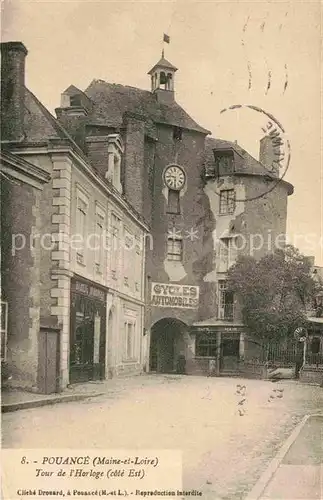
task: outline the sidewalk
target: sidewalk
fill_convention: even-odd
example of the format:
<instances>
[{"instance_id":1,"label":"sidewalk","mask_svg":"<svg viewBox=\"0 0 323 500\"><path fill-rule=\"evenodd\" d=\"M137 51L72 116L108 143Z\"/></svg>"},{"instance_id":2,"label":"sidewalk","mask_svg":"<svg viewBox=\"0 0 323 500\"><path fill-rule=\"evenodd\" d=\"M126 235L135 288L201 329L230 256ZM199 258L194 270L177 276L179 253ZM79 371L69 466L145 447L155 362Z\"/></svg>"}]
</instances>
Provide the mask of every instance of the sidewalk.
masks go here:
<instances>
[{"instance_id":1,"label":"sidewalk","mask_svg":"<svg viewBox=\"0 0 323 500\"><path fill-rule=\"evenodd\" d=\"M1 396L1 407L2 413L25 409L40 407L46 405L76 401L99 396L114 397L131 387L146 386L152 384L167 382L171 378L166 376L150 375L137 375L131 377L121 378L117 378L101 381L92 381L81 384L75 384L70 386L62 392L48 395L34 393L16 389L2 389Z\"/></svg>"},{"instance_id":2,"label":"sidewalk","mask_svg":"<svg viewBox=\"0 0 323 500\"><path fill-rule=\"evenodd\" d=\"M321 415L313 415L305 417L302 422L298 425L264 473L249 494L246 500L323 500L323 414Z\"/></svg>"}]
</instances>

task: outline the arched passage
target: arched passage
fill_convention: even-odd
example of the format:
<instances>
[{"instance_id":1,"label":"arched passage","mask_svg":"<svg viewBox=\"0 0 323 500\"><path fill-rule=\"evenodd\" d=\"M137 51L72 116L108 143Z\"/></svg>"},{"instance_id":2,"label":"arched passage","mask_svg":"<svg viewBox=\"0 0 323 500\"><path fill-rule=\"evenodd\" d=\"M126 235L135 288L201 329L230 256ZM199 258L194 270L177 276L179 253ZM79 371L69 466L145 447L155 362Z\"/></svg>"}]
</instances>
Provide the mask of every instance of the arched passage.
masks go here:
<instances>
[{"instance_id":1,"label":"arched passage","mask_svg":"<svg viewBox=\"0 0 323 500\"><path fill-rule=\"evenodd\" d=\"M172 373L177 371L179 359L185 357L185 339L184 335L188 328L186 324L179 320L171 318L163 318L155 323L151 329L150 354L150 371L154 371L160 373Z\"/></svg>"}]
</instances>

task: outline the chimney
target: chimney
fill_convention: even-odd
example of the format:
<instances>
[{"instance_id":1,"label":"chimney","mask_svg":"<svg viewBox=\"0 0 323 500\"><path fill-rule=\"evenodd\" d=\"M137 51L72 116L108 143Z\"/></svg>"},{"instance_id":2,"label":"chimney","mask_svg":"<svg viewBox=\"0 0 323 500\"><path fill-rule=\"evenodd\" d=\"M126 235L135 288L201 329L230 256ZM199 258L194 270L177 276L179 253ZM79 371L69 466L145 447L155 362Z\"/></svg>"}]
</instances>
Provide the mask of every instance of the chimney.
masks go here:
<instances>
[{"instance_id":1,"label":"chimney","mask_svg":"<svg viewBox=\"0 0 323 500\"><path fill-rule=\"evenodd\" d=\"M144 197L148 195L144 191L145 167L145 160L144 156L145 148L145 116L130 112L125 112L123 116L123 122L126 128L125 139L124 166L124 185L125 195L130 203L139 213L143 215Z\"/></svg>"},{"instance_id":2,"label":"chimney","mask_svg":"<svg viewBox=\"0 0 323 500\"><path fill-rule=\"evenodd\" d=\"M72 137L82 150L86 152L86 127L88 120L88 115L91 111L92 107L92 103L88 97L80 90L72 85L61 94L61 106L55 109L57 119Z\"/></svg>"},{"instance_id":3,"label":"chimney","mask_svg":"<svg viewBox=\"0 0 323 500\"><path fill-rule=\"evenodd\" d=\"M260 141L259 160L268 170L271 174L275 175L279 175L279 166L277 160L278 159L277 154L278 149L277 146L274 147L271 137L265 135Z\"/></svg>"},{"instance_id":4,"label":"chimney","mask_svg":"<svg viewBox=\"0 0 323 500\"><path fill-rule=\"evenodd\" d=\"M28 52L23 42L11 42L1 43L1 139L4 141L21 141L24 137L24 110L25 88L25 59Z\"/></svg>"}]
</instances>

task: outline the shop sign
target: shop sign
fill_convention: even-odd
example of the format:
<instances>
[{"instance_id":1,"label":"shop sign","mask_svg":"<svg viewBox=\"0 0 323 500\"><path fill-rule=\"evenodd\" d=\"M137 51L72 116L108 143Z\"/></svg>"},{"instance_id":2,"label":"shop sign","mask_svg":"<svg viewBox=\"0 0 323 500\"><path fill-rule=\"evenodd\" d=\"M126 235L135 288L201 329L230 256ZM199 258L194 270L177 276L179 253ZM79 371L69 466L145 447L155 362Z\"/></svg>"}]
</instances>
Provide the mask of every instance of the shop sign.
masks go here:
<instances>
[{"instance_id":1,"label":"shop sign","mask_svg":"<svg viewBox=\"0 0 323 500\"><path fill-rule=\"evenodd\" d=\"M197 308L199 303L199 286L155 283L153 281L151 291L151 305L158 307L167 307L187 309L188 308Z\"/></svg>"},{"instance_id":2,"label":"shop sign","mask_svg":"<svg viewBox=\"0 0 323 500\"><path fill-rule=\"evenodd\" d=\"M105 295L104 291L89 284L84 283L79 281L73 281L72 284L72 288L76 293L80 293L89 297L103 301L105 301Z\"/></svg>"}]
</instances>

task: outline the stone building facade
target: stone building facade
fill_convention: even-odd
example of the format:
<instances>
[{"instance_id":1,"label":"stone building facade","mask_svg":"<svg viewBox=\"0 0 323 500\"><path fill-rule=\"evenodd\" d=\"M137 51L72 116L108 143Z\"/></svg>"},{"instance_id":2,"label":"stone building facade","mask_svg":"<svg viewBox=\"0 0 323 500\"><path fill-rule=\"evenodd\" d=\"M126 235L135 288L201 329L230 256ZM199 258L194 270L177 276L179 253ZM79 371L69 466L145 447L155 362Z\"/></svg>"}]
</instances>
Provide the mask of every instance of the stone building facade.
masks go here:
<instances>
[{"instance_id":1,"label":"stone building facade","mask_svg":"<svg viewBox=\"0 0 323 500\"><path fill-rule=\"evenodd\" d=\"M24 85L24 65L26 50L21 43L2 44L5 61L3 74L5 95L2 117L7 125L3 143L11 153L45 172L50 178L39 195L39 284L40 288L39 325L34 324L33 335L43 346L45 353L38 356L38 381L25 385L40 388L39 379L48 379L46 356L58 352L58 369L56 375L56 391L73 382L152 371L165 372L208 373L211 367L218 373L230 373L246 369L248 360L257 355L257 347L242 323L238 303L226 288L227 271L240 254L252 254L257 258L273 250L284 238L286 227L287 199L294 189L269 168L272 161L267 136L261 141L259 162L237 144L209 137L210 132L194 121L175 100L175 77L177 68L162 56L150 71L151 91L94 80L84 92L72 85L63 92L55 119ZM9 327L8 338L15 334ZM98 246L98 240L107 244Z\"/></svg>"},{"instance_id":2,"label":"stone building facade","mask_svg":"<svg viewBox=\"0 0 323 500\"><path fill-rule=\"evenodd\" d=\"M106 138L109 134L120 134L124 145L124 154L120 167L125 196L150 225L151 231L146 246L146 306L145 329L150 339L150 371L169 372L185 369L186 373L207 373L211 362L215 362L218 371L233 372L247 365L247 359L257 355L257 348L246 333L235 298L226 291L226 272L239 254L252 254L257 258L274 250L275 246L283 243L286 229L287 197L294 191L291 185L279 179L268 163L273 161L271 148L267 136L260 143L261 158L259 162L236 144L207 137L211 133L194 121L175 100L175 76L177 68L162 56L149 72L151 83L151 91L94 80L84 92L72 86L64 93L69 94L70 105L84 102L83 139L79 127L70 126L70 132L79 144L85 144L89 157L96 158L96 165L101 165L108 149Z\"/></svg>"},{"instance_id":3,"label":"stone building facade","mask_svg":"<svg viewBox=\"0 0 323 500\"><path fill-rule=\"evenodd\" d=\"M64 389L69 383L141 373L148 362L148 337L144 335L145 284L144 280L145 238L149 228L143 217L123 194L125 180L121 176L121 165L124 160L125 149L121 133L93 134L87 142L84 133L84 120L88 113L89 100L84 94L81 102L72 103L73 88L63 95L58 121L24 85L26 49L21 42L1 43L2 63L2 102L1 117L4 124L1 143L3 154L10 155L21 168L25 168L30 178L40 177L31 187L19 186L2 183L3 227L8 237L2 240L2 299L8 307L7 360L11 384L40 392L54 392ZM98 145L104 149L103 159L95 157Z\"/></svg>"},{"instance_id":4,"label":"stone building facade","mask_svg":"<svg viewBox=\"0 0 323 500\"><path fill-rule=\"evenodd\" d=\"M43 384L38 379L40 312L41 291L40 282L40 246L39 241L33 242L33 236L39 231L41 222L40 201L44 186L51 179L47 172L11 153L4 147L0 154L1 239L1 361L3 372L2 381L5 385L9 378L20 385L36 388L38 383ZM9 371L6 375L6 366L11 366Z\"/></svg>"}]
</instances>

